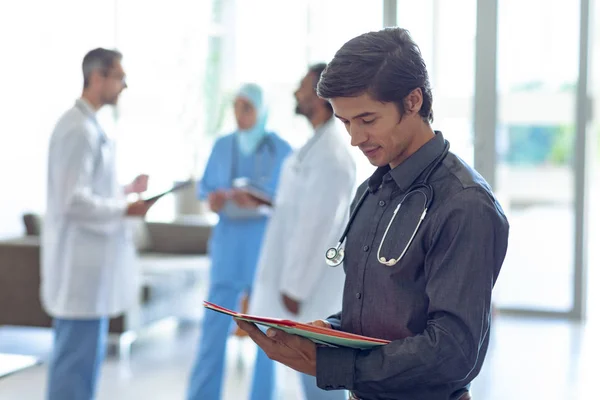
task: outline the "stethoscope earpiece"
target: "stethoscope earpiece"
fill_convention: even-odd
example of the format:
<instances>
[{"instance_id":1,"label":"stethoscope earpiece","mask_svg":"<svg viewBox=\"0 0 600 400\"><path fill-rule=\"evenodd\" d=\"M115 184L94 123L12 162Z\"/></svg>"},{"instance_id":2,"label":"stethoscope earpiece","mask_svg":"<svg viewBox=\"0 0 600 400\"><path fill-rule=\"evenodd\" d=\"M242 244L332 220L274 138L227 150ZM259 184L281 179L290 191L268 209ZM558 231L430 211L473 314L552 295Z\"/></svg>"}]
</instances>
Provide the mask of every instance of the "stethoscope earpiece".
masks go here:
<instances>
[{"instance_id":1,"label":"stethoscope earpiece","mask_svg":"<svg viewBox=\"0 0 600 400\"><path fill-rule=\"evenodd\" d=\"M379 260L380 263L385 265L388 266L394 266L399 260L400 259L395 259L393 258L389 260L388 260L384 257L380 257Z\"/></svg>"}]
</instances>

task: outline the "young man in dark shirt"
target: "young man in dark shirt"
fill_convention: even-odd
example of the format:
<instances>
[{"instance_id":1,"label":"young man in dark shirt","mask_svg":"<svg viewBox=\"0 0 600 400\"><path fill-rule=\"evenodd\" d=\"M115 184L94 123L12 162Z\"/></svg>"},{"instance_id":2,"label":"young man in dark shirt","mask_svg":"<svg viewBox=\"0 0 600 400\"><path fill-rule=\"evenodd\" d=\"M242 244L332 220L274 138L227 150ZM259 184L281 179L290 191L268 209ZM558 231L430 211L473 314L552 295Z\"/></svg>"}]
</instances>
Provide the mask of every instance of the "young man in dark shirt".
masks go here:
<instances>
[{"instance_id":1,"label":"young man in dark shirt","mask_svg":"<svg viewBox=\"0 0 600 400\"><path fill-rule=\"evenodd\" d=\"M392 28L362 35L347 42L337 53L323 74L318 86L319 95L331 102L336 116L344 123L350 135L352 145L357 146L377 169L359 189L352 206L355 214L346 238L344 267L346 274L342 312L314 324L353 333L390 340L389 344L370 350L322 347L302 338L271 329L265 335L252 324L237 322L270 357L303 373L315 375L320 388L350 390L352 399L469 400L469 385L481 369L488 348L491 313L491 294L506 254L509 224L490 187L478 173L449 151L449 144L440 133L432 129L432 97L427 70L418 48L405 29Z\"/></svg>"}]
</instances>

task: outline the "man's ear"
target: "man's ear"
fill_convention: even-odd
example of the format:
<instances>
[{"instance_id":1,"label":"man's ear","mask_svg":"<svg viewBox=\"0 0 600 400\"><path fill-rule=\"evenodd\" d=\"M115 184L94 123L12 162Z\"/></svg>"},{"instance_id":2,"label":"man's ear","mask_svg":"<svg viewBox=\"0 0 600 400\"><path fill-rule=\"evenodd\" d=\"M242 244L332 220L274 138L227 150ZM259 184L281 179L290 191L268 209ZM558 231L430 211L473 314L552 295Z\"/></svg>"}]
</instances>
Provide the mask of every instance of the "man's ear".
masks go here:
<instances>
[{"instance_id":1,"label":"man's ear","mask_svg":"<svg viewBox=\"0 0 600 400\"><path fill-rule=\"evenodd\" d=\"M406 113L411 114L417 114L420 110L422 106L423 102L423 96L421 88L416 88L409 93L405 98L404 105Z\"/></svg>"}]
</instances>

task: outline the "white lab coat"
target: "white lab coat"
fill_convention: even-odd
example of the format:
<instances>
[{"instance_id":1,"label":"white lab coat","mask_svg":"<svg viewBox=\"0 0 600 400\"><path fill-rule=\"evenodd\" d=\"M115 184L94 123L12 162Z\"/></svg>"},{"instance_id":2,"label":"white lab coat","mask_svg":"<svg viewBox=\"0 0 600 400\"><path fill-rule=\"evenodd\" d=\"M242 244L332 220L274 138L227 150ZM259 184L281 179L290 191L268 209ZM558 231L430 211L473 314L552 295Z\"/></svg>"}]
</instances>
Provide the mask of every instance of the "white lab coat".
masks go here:
<instances>
[{"instance_id":1,"label":"white lab coat","mask_svg":"<svg viewBox=\"0 0 600 400\"><path fill-rule=\"evenodd\" d=\"M348 136L333 118L317 130L314 136L298 151L292 154L283 165L277 197L264 240L255 280L250 299L249 311L254 314L282 318L290 318L305 322L323 318L341 310L342 295L345 276L342 266L332 268L325 263L325 251L337 243L349 216L349 207L355 186L356 167L350 151ZM293 315L286 310L281 300L281 292L301 302L300 315Z\"/></svg>"},{"instance_id":2,"label":"white lab coat","mask_svg":"<svg viewBox=\"0 0 600 400\"><path fill-rule=\"evenodd\" d=\"M117 315L129 307L138 293L138 289L135 248L125 215L127 203L122 187L118 185L116 177L114 145L105 135L96 121L94 112L87 102L79 98L73 108L67 111L58 122L50 140L48 163L47 207L42 231L41 262L41 298L46 311L52 316L62 318L94 318Z\"/></svg>"}]
</instances>

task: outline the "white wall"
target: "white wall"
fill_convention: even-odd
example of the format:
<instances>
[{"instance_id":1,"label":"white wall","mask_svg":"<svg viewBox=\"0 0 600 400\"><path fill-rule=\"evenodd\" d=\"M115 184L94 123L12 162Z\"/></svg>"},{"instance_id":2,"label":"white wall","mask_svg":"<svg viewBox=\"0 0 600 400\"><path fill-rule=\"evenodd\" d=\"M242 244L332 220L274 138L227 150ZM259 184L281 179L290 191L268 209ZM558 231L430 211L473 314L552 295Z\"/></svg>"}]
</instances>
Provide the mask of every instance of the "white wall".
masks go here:
<instances>
[{"instance_id":1,"label":"white wall","mask_svg":"<svg viewBox=\"0 0 600 400\"><path fill-rule=\"evenodd\" d=\"M81 93L81 61L86 52L96 47L117 48L124 53L123 65L128 76L129 89L124 92L117 110L106 108L101 111L100 118L109 134L118 135L119 176L124 182L141 172L151 173L151 182L161 186L186 177L190 169L195 139L190 137L204 134L198 129L202 124L202 89L210 2L193 0L38 0L0 1L0 48L2 56L0 63L0 182L3 196L0 202L0 237L22 234L21 216L26 211L43 212L45 207L46 159L48 140L55 123Z\"/></svg>"},{"instance_id":2,"label":"white wall","mask_svg":"<svg viewBox=\"0 0 600 400\"><path fill-rule=\"evenodd\" d=\"M2 55L0 62L0 182L2 194L0 201L0 238L22 233L21 215L24 211L31 210L39 211L44 207L46 149L49 136L56 120L73 102L80 93L81 82L80 67L81 60L86 51L97 46L113 47L114 43L114 5L112 1L92 0L0 1L0 48Z\"/></svg>"}]
</instances>

